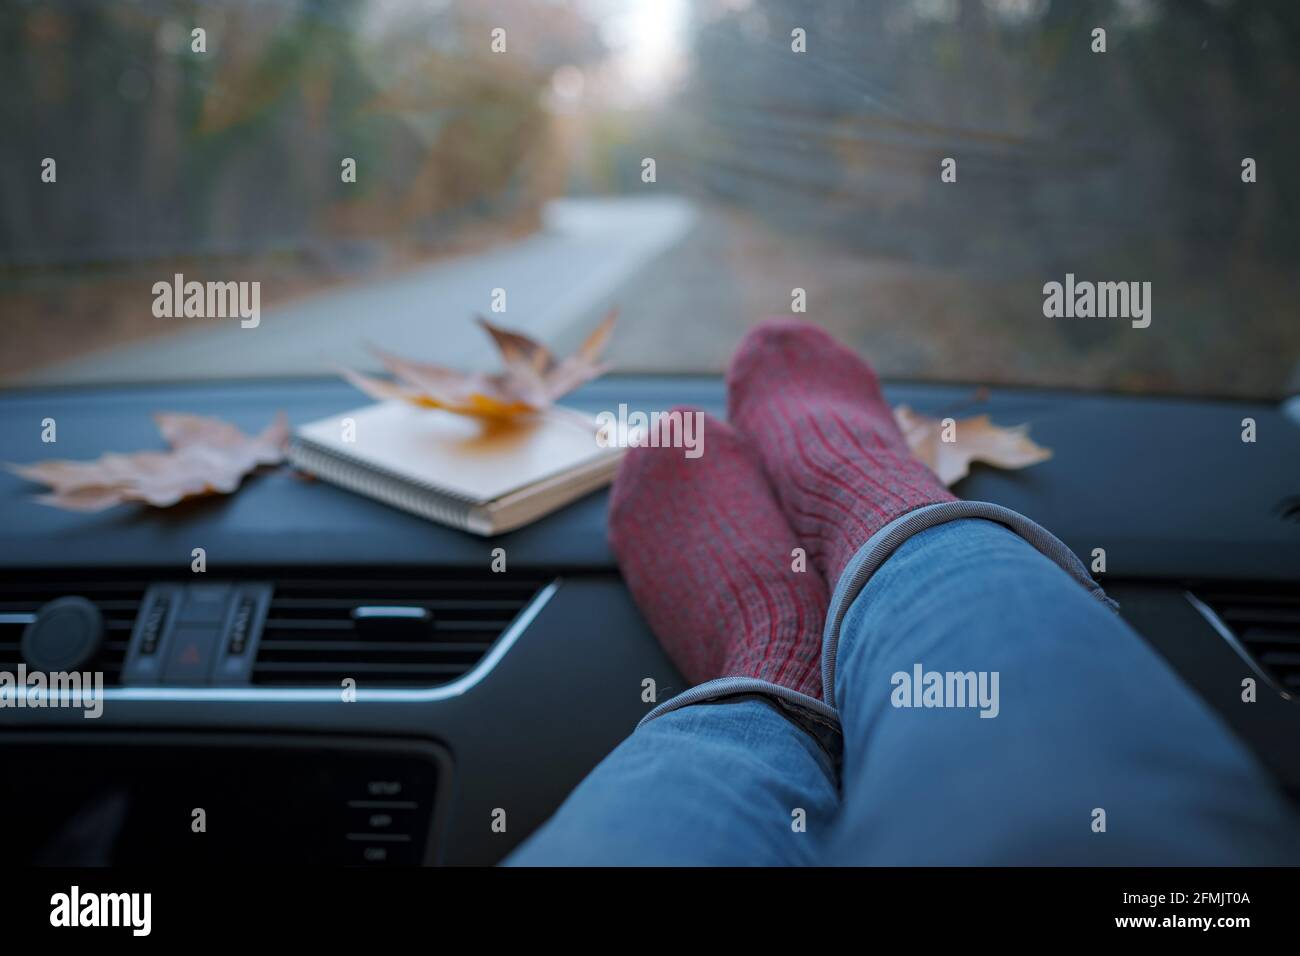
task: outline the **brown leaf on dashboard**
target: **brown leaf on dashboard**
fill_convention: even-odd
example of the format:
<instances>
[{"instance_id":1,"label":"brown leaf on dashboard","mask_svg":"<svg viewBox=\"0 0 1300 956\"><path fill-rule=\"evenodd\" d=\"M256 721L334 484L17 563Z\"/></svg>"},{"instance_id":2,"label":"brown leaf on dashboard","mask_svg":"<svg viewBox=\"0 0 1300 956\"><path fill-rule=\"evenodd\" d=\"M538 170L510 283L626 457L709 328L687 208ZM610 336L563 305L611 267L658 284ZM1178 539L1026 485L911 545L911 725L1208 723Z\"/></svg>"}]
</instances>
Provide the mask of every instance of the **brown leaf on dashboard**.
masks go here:
<instances>
[{"instance_id":1,"label":"brown leaf on dashboard","mask_svg":"<svg viewBox=\"0 0 1300 956\"><path fill-rule=\"evenodd\" d=\"M1028 437L1028 425L1000 426L993 424L987 414L953 421L946 435L943 420L923 415L902 404L894 409L894 417L910 448L948 487L968 475L972 462L979 461L1004 469L1018 469L1051 459L1051 450L1038 445Z\"/></svg>"},{"instance_id":2,"label":"brown leaf on dashboard","mask_svg":"<svg viewBox=\"0 0 1300 956\"><path fill-rule=\"evenodd\" d=\"M283 462L290 429L282 411L266 429L254 436L245 435L237 427L217 419L180 413L160 413L154 417L171 450L124 454L108 453L90 462L54 459L23 465L7 465L9 470L31 481L48 485L51 492L38 496L37 501L70 510L97 511L125 502L141 502L157 507L168 507L188 497L235 491L245 476L260 466Z\"/></svg>"},{"instance_id":3,"label":"brown leaf on dashboard","mask_svg":"<svg viewBox=\"0 0 1300 956\"><path fill-rule=\"evenodd\" d=\"M498 327L481 316L476 320L488 334L502 359L503 370L493 373L467 372L409 359L372 347L373 351L394 380L377 378L345 368L340 371L354 386L378 400L398 400L426 408L439 408L465 415L499 419L510 419L544 410L568 392L608 370L598 360L609 339L616 319L616 309L611 311L573 354L559 361L546 347L520 332Z\"/></svg>"},{"instance_id":4,"label":"brown leaf on dashboard","mask_svg":"<svg viewBox=\"0 0 1300 956\"><path fill-rule=\"evenodd\" d=\"M164 438L172 448L179 449L191 446L201 446L224 449L237 456L246 456L257 465L276 464L283 459L289 436L288 418L281 412L263 432L254 436L245 435L236 425L214 418L183 413L156 413L154 418Z\"/></svg>"}]
</instances>

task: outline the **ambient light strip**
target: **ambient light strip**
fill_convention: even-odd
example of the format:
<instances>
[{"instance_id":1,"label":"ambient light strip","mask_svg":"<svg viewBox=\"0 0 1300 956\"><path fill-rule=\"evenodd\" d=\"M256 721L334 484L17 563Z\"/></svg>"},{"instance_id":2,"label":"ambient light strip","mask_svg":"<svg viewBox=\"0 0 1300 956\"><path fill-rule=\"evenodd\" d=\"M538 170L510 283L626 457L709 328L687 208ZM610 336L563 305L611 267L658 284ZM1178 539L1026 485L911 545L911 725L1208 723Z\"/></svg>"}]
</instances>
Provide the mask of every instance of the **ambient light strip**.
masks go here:
<instances>
[{"instance_id":1,"label":"ambient light strip","mask_svg":"<svg viewBox=\"0 0 1300 956\"><path fill-rule=\"evenodd\" d=\"M428 688L387 688L367 689L359 685L355 691L355 702L434 702L458 697L476 686L496 667L558 590L562 579L556 578L540 590L520 612L480 661L465 674L450 683ZM340 702L341 689L330 687L291 688L271 687L177 687L138 686L104 688L103 697L105 701L209 701L232 702Z\"/></svg>"}]
</instances>

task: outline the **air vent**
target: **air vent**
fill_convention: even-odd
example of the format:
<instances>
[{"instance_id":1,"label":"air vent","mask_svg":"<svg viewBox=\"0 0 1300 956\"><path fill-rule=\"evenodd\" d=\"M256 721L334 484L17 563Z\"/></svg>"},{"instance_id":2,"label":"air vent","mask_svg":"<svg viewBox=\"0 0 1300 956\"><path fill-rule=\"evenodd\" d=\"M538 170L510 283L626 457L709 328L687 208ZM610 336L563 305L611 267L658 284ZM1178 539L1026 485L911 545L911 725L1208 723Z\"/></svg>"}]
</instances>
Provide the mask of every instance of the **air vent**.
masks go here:
<instances>
[{"instance_id":1,"label":"air vent","mask_svg":"<svg viewBox=\"0 0 1300 956\"><path fill-rule=\"evenodd\" d=\"M1209 607L1262 672L1281 689L1293 696L1300 696L1300 595L1293 586L1285 595L1278 589L1206 589L1195 592L1198 599Z\"/></svg>"},{"instance_id":2,"label":"air vent","mask_svg":"<svg viewBox=\"0 0 1300 956\"><path fill-rule=\"evenodd\" d=\"M78 596L88 599L98 607L103 617L104 636L99 655L87 666L88 670L103 672L105 685L119 684L134 620L147 586L146 582L138 580L44 578L10 579L0 582L0 670L14 673L22 661L21 642L24 629L44 604L61 597Z\"/></svg>"},{"instance_id":3,"label":"air vent","mask_svg":"<svg viewBox=\"0 0 1300 956\"><path fill-rule=\"evenodd\" d=\"M417 578L277 580L258 648L251 679L258 685L339 687L344 678L355 678L358 687L428 687L451 682L472 669L546 583L545 579L491 574L451 574L440 572Z\"/></svg>"}]
</instances>

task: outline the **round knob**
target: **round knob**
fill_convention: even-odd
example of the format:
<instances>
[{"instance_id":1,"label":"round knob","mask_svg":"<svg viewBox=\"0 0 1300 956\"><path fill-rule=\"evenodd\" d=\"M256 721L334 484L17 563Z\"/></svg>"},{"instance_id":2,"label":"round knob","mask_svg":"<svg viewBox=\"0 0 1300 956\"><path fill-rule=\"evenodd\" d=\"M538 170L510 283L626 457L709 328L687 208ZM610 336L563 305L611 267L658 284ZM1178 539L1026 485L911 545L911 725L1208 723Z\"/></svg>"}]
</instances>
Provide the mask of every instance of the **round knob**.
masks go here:
<instances>
[{"instance_id":1,"label":"round knob","mask_svg":"<svg viewBox=\"0 0 1300 956\"><path fill-rule=\"evenodd\" d=\"M101 611L92 603L83 597L63 597L45 604L24 630L21 645L23 659L35 670L47 673L76 671L91 660L98 653L103 637L104 629Z\"/></svg>"}]
</instances>

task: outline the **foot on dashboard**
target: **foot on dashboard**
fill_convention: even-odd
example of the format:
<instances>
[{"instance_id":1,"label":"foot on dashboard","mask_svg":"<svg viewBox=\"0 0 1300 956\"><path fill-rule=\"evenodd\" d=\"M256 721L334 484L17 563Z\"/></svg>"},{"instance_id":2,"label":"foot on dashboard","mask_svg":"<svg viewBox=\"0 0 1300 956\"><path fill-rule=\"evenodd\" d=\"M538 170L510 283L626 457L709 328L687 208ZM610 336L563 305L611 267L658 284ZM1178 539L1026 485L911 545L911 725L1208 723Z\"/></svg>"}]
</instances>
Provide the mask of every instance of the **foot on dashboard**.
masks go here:
<instances>
[{"instance_id":1,"label":"foot on dashboard","mask_svg":"<svg viewBox=\"0 0 1300 956\"><path fill-rule=\"evenodd\" d=\"M875 373L864 361L821 329L805 322L777 319L761 323L744 338L728 370L729 419L755 445L791 527L832 589L852 556L876 531L898 516L925 505L955 499L929 469L911 453L882 394Z\"/></svg>"},{"instance_id":2,"label":"foot on dashboard","mask_svg":"<svg viewBox=\"0 0 1300 956\"><path fill-rule=\"evenodd\" d=\"M628 588L657 637L684 676L695 684L720 678L750 678L821 700L820 645L827 604L826 586L816 568L808 565L765 476L754 448L729 425L691 409L674 409L683 415L701 415L704 453L692 458L676 447L634 447L627 453L614 482L610 512L610 540Z\"/></svg>"}]
</instances>

